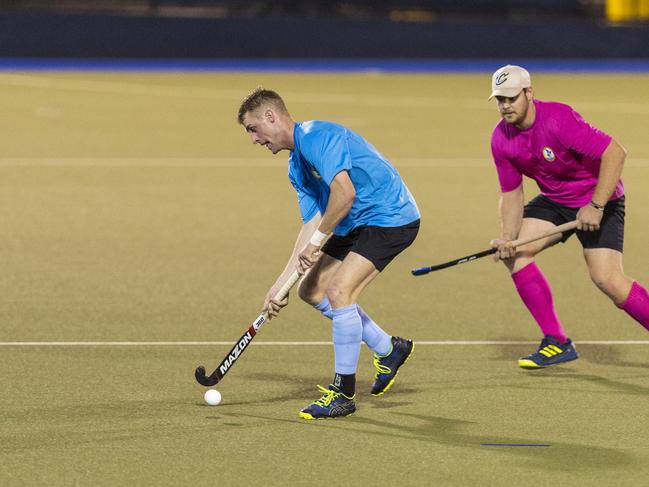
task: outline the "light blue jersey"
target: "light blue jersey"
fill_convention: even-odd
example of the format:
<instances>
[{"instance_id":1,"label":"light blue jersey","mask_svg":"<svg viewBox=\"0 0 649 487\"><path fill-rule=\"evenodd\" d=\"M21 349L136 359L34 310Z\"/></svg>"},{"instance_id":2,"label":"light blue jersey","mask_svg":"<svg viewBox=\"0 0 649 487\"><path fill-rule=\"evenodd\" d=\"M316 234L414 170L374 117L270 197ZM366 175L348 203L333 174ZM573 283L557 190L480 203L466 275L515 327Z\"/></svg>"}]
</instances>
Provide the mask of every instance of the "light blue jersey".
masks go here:
<instances>
[{"instance_id":1,"label":"light blue jersey","mask_svg":"<svg viewBox=\"0 0 649 487\"><path fill-rule=\"evenodd\" d=\"M416 202L395 168L370 144L360 136L349 129L334 123L322 121L310 121L295 124L294 133L295 148L289 155L289 178L297 193L303 222L309 222L318 211L324 215L329 197L331 182L340 171L346 170L355 188L356 194L351 210L334 230L334 235L345 236L356 227L363 226L395 227L405 225L420 218Z\"/></svg>"}]
</instances>

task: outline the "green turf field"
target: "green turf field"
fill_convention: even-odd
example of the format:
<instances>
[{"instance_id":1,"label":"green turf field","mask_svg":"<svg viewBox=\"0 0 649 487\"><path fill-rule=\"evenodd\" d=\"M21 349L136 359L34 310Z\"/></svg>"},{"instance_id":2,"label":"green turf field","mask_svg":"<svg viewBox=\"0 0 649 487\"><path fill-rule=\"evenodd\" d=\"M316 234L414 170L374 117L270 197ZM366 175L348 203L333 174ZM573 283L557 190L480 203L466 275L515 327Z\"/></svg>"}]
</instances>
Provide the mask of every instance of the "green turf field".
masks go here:
<instances>
[{"instance_id":1,"label":"green turf field","mask_svg":"<svg viewBox=\"0 0 649 487\"><path fill-rule=\"evenodd\" d=\"M415 279L410 268L444 261L485 248L497 234L498 186L489 151L489 135L499 116L489 101L490 75L107 74L107 73L1 73L0 238L2 257L0 324L0 485L325 485L347 481L356 485L522 485L550 481L556 485L643 485L649 475L649 348L647 332L606 300L590 283L577 241L548 250L538 260L553 285L557 308L583 358L559 368L531 373L517 369L516 358L533 350L539 333L517 296L503 266L486 259ZM317 397L316 384L326 385L333 374L329 323L295 297L279 319L268 325L220 385L224 403L215 408L202 405L203 388L194 382L193 370L199 363L213 369L259 311L264 294L284 265L299 227L296 199L286 176L285 153L275 156L252 144L235 119L240 99L258 84L280 91L297 119L330 119L346 124L368 138L398 167L418 202L423 216L419 239L374 282L360 300L365 309L389 331L421 342L390 392L378 399L368 395L373 372L368 350L361 351L357 415L335 421L305 422L297 419L299 409ZM626 272L649 286L646 243L649 239L649 75L537 75L533 74L537 97L568 102L594 124L615 136L630 151L624 176L627 191ZM549 445L520 447L482 446L491 443ZM625 340L628 344L590 343Z\"/></svg>"}]
</instances>

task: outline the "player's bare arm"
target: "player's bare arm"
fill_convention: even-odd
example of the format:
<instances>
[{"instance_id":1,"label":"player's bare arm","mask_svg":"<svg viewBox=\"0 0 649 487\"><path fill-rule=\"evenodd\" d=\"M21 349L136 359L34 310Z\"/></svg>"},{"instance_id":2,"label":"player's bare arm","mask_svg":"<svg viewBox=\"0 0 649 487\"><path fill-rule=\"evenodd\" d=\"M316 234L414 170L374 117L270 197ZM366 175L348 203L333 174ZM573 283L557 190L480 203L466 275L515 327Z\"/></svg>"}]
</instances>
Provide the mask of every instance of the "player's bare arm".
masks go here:
<instances>
[{"instance_id":1,"label":"player's bare arm","mask_svg":"<svg viewBox=\"0 0 649 487\"><path fill-rule=\"evenodd\" d=\"M613 139L601 157L601 163L599 176L592 200L589 204L581 208L577 214L578 230L593 231L598 230L603 216L604 208L613 193L618 182L621 176L626 156L626 150L616 141Z\"/></svg>"},{"instance_id":2,"label":"player's bare arm","mask_svg":"<svg viewBox=\"0 0 649 487\"><path fill-rule=\"evenodd\" d=\"M300 249L304 248L320 224L322 217L318 211L313 218L302 226L298 235L291 255L283 271L269 290L265 296L262 311L268 312L269 320L278 315L279 311L288 304L288 296L282 301L277 301L273 299L279 290L295 270L298 264L298 257Z\"/></svg>"},{"instance_id":3,"label":"player's bare arm","mask_svg":"<svg viewBox=\"0 0 649 487\"><path fill-rule=\"evenodd\" d=\"M512 191L502 193L499 204L499 211L501 226L501 233L499 238L491 241L491 247L499 249L494 255L494 261L515 257L516 248L512 247L510 242L517 238L521 228L522 222L524 203L524 192L522 184Z\"/></svg>"},{"instance_id":4,"label":"player's bare arm","mask_svg":"<svg viewBox=\"0 0 649 487\"><path fill-rule=\"evenodd\" d=\"M335 176L330 185L330 194L326 209L317 229L322 234L329 235L338 224L350 211L356 195L355 189L347 171L341 171ZM303 273L315 264L319 257L320 245L313 242L309 241L302 248L298 256L297 269L299 273Z\"/></svg>"}]
</instances>

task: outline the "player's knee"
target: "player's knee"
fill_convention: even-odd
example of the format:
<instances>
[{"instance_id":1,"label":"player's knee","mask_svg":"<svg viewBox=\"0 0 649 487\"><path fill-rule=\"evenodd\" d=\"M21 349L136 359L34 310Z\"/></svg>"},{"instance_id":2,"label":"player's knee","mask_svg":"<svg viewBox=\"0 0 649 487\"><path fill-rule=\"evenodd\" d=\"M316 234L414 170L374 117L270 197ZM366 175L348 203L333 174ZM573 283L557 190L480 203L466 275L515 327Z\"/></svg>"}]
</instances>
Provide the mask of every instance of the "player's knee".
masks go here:
<instances>
[{"instance_id":1,"label":"player's knee","mask_svg":"<svg viewBox=\"0 0 649 487\"><path fill-rule=\"evenodd\" d=\"M525 256L518 256L514 259L504 260L503 262L507 267L512 274L517 272L526 267L530 264L534 262L533 258Z\"/></svg>"},{"instance_id":2,"label":"player's knee","mask_svg":"<svg viewBox=\"0 0 649 487\"><path fill-rule=\"evenodd\" d=\"M536 255L539 254L540 250L541 249L537 248L530 244L517 248L516 255L516 259L520 264L524 266L531 262L535 259Z\"/></svg>"},{"instance_id":3,"label":"player's knee","mask_svg":"<svg viewBox=\"0 0 649 487\"><path fill-rule=\"evenodd\" d=\"M501 261L505 267L509 270L510 273L514 273L516 271L514 259L506 259Z\"/></svg>"},{"instance_id":4,"label":"player's knee","mask_svg":"<svg viewBox=\"0 0 649 487\"><path fill-rule=\"evenodd\" d=\"M591 271L590 275L592 282L596 285L598 289L611 298L615 298L620 292L622 281L614 276L604 272Z\"/></svg>"},{"instance_id":5,"label":"player's knee","mask_svg":"<svg viewBox=\"0 0 649 487\"><path fill-rule=\"evenodd\" d=\"M349 303L350 297L348 292L341 286L336 282L332 282L327 288L326 295L329 301L334 308L345 306Z\"/></svg>"},{"instance_id":6,"label":"player's knee","mask_svg":"<svg viewBox=\"0 0 649 487\"><path fill-rule=\"evenodd\" d=\"M298 295L302 300L311 305L314 306L321 302L325 295L325 293L309 283L305 278L300 284L298 288Z\"/></svg>"},{"instance_id":7,"label":"player's knee","mask_svg":"<svg viewBox=\"0 0 649 487\"><path fill-rule=\"evenodd\" d=\"M605 281L596 279L593 278L592 280L599 290L606 294L610 296L613 289L611 285Z\"/></svg>"}]
</instances>

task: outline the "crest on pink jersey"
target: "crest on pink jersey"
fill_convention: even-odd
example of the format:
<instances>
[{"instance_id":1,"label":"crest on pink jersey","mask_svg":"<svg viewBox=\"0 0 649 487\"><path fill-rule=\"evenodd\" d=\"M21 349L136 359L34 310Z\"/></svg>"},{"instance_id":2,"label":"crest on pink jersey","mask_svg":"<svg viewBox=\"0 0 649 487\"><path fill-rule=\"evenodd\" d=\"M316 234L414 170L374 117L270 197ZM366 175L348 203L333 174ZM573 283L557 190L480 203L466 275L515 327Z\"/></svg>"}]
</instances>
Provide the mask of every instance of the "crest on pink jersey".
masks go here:
<instances>
[{"instance_id":1,"label":"crest on pink jersey","mask_svg":"<svg viewBox=\"0 0 649 487\"><path fill-rule=\"evenodd\" d=\"M554 153L551 148L547 146L543 148L542 152L544 159L548 161L548 162L552 162L555 161L556 157Z\"/></svg>"}]
</instances>

